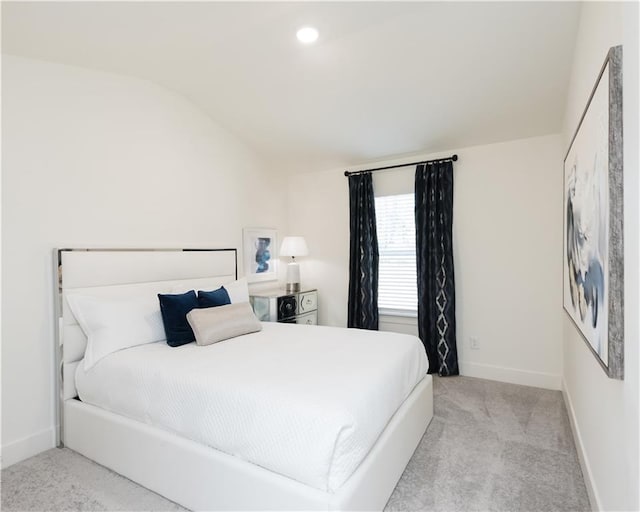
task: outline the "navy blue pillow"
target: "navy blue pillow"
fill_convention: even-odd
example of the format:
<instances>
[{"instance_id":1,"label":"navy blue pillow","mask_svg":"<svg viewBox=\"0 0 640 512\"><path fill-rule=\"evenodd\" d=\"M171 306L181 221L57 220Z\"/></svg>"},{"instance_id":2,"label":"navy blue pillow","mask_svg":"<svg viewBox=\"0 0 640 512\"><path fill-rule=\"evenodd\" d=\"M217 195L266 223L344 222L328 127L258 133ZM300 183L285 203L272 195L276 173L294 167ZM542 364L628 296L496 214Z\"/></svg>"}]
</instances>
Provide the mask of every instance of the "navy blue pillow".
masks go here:
<instances>
[{"instance_id":1,"label":"navy blue pillow","mask_svg":"<svg viewBox=\"0 0 640 512\"><path fill-rule=\"evenodd\" d=\"M231 304L231 300L227 291L224 287L219 287L221 288L211 291L206 291L198 290L198 299L199 307L202 308L214 307Z\"/></svg>"},{"instance_id":2,"label":"navy blue pillow","mask_svg":"<svg viewBox=\"0 0 640 512\"><path fill-rule=\"evenodd\" d=\"M186 318L187 313L193 309L199 307L198 300L195 291L192 290L183 294L158 294L159 302L168 345L175 347L180 346L195 341L195 336Z\"/></svg>"}]
</instances>

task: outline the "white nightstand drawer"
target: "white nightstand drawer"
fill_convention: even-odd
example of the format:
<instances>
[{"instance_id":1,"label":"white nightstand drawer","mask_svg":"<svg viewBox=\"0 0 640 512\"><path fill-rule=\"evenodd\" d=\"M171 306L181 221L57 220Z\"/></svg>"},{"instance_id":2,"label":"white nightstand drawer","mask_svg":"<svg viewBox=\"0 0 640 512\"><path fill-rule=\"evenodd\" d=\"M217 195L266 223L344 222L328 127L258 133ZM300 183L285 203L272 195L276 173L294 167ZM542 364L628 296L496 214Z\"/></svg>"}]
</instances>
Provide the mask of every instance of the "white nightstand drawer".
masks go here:
<instances>
[{"instance_id":1,"label":"white nightstand drawer","mask_svg":"<svg viewBox=\"0 0 640 512\"><path fill-rule=\"evenodd\" d=\"M299 296L298 313L301 314L317 310L317 291L310 291L312 292L300 293Z\"/></svg>"},{"instance_id":2,"label":"white nightstand drawer","mask_svg":"<svg viewBox=\"0 0 640 512\"><path fill-rule=\"evenodd\" d=\"M313 311L313 312L302 314L296 317L296 323L298 324L317 325L317 311Z\"/></svg>"}]
</instances>

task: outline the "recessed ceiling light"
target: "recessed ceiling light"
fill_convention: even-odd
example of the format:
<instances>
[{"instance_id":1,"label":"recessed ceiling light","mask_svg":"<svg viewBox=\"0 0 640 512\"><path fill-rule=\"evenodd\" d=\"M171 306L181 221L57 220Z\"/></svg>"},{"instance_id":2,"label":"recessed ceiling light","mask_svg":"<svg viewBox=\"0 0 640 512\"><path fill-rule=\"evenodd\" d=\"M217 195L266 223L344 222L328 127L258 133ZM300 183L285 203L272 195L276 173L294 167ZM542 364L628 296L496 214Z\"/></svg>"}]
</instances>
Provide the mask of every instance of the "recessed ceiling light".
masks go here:
<instances>
[{"instance_id":1,"label":"recessed ceiling light","mask_svg":"<svg viewBox=\"0 0 640 512\"><path fill-rule=\"evenodd\" d=\"M318 30L312 27L303 27L298 30L296 35L299 41L304 44L308 44L312 43L316 41L319 35Z\"/></svg>"}]
</instances>

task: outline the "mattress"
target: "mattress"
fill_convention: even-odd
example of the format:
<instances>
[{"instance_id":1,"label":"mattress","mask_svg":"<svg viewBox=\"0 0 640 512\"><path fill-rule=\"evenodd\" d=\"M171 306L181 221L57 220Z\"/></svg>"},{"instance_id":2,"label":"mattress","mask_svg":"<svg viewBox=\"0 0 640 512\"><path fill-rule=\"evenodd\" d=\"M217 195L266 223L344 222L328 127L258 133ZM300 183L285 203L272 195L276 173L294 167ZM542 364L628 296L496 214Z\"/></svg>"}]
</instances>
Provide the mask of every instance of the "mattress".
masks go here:
<instances>
[{"instance_id":1,"label":"mattress","mask_svg":"<svg viewBox=\"0 0 640 512\"><path fill-rule=\"evenodd\" d=\"M162 342L133 347L110 354L85 373L82 363L75 374L80 400L121 415L168 430L321 490L333 493L349 478L373 446L394 413L426 373L428 364L423 346L417 337L402 334L294 324L262 323L264 330L207 346L197 346L193 343L173 348Z\"/></svg>"}]
</instances>

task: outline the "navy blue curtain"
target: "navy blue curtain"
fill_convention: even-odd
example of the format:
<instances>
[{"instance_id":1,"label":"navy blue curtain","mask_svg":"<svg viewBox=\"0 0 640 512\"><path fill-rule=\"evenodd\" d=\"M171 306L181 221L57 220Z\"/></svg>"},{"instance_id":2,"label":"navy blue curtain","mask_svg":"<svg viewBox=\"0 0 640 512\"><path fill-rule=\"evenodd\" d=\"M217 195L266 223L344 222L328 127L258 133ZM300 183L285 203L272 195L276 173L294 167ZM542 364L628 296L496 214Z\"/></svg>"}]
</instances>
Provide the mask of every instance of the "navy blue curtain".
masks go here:
<instances>
[{"instance_id":1,"label":"navy blue curtain","mask_svg":"<svg viewBox=\"0 0 640 512\"><path fill-rule=\"evenodd\" d=\"M348 317L348 327L374 330L378 330L378 274L379 260L374 197L372 178L370 173L349 175L350 243Z\"/></svg>"},{"instance_id":2,"label":"navy blue curtain","mask_svg":"<svg viewBox=\"0 0 640 512\"><path fill-rule=\"evenodd\" d=\"M429 373L437 373L442 376L459 375L456 340L455 289L452 241L453 199L453 164L449 161L417 165L415 180L415 207L417 282L418 300L418 325L419 335L425 347L429 361Z\"/></svg>"}]
</instances>

